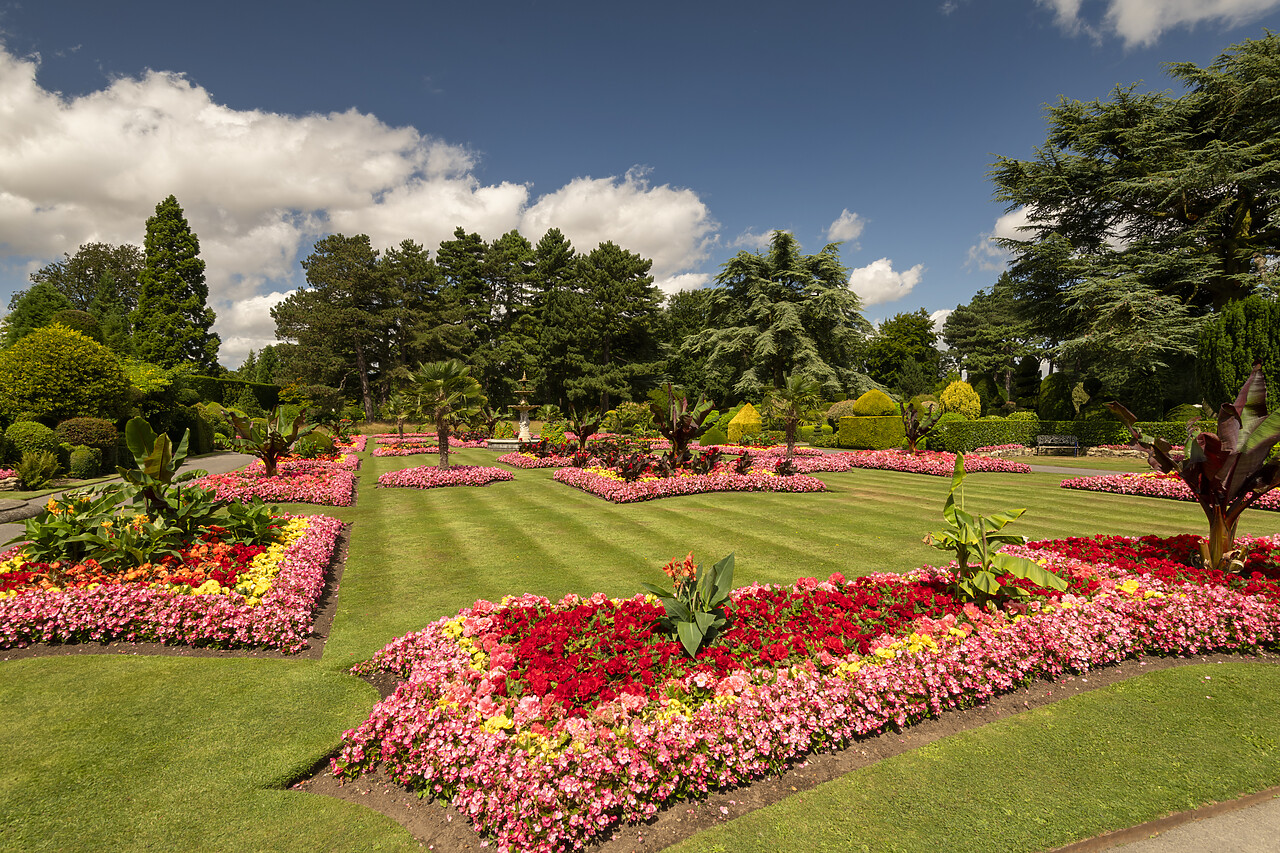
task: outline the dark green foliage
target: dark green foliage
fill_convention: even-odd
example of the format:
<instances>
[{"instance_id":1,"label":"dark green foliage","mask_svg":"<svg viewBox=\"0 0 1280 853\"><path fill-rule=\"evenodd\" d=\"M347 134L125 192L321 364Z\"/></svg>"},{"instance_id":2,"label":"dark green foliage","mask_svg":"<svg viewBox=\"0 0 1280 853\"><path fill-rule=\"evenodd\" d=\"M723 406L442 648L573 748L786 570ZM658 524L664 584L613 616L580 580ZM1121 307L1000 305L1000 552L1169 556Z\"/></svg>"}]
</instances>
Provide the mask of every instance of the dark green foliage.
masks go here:
<instances>
[{"instance_id":1,"label":"dark green foliage","mask_svg":"<svg viewBox=\"0 0 1280 853\"><path fill-rule=\"evenodd\" d=\"M54 453L46 451L25 451L21 456L15 468L18 478L27 490L39 490L48 484L57 474L59 470L58 456Z\"/></svg>"},{"instance_id":2,"label":"dark green foliage","mask_svg":"<svg viewBox=\"0 0 1280 853\"><path fill-rule=\"evenodd\" d=\"M1038 368L1039 354L1044 342L1022 317L1007 274L1003 274L989 292L980 290L968 305L960 305L948 315L942 329L943 339L949 348L949 359L954 366L966 370L970 375L990 374L1001 388L1013 390L1014 380L1011 375L1020 363L1019 359L1032 359Z\"/></svg>"},{"instance_id":3,"label":"dark green foliage","mask_svg":"<svg viewBox=\"0 0 1280 853\"><path fill-rule=\"evenodd\" d=\"M145 266L140 276L137 306L132 315L134 349L141 360L168 368L190 363L203 371L216 370L220 339L210 331L216 315L207 305L208 290L205 280L205 263L199 256L199 241L191 229L175 197L171 195L156 205L155 215L148 219L145 242Z\"/></svg>"},{"instance_id":4,"label":"dark green foliage","mask_svg":"<svg viewBox=\"0 0 1280 853\"><path fill-rule=\"evenodd\" d=\"M171 487L206 475L206 471L196 469L178 473L187 456L189 435L185 433L175 447L166 433L156 434L144 419L135 417L129 420L124 429L125 444L134 463L133 467L117 466L117 472L129 487L142 497L147 513L156 518L172 518L176 508L171 502Z\"/></svg>"},{"instance_id":5,"label":"dark green foliage","mask_svg":"<svg viewBox=\"0 0 1280 853\"><path fill-rule=\"evenodd\" d=\"M902 420L908 451L913 454L919 451L919 444L935 428L941 417L942 413L939 407L934 413L923 412L913 404L904 404L900 402L899 407L900 416Z\"/></svg>"},{"instance_id":6,"label":"dark green foliage","mask_svg":"<svg viewBox=\"0 0 1280 853\"><path fill-rule=\"evenodd\" d=\"M939 354L936 348L936 335L930 315L923 308L911 313L900 313L882 322L866 346L865 362L867 375L885 386L898 387L902 384L904 367L912 362L916 363L912 379L918 387L911 390L914 394L931 387L938 373Z\"/></svg>"},{"instance_id":7,"label":"dark green foliage","mask_svg":"<svg viewBox=\"0 0 1280 853\"><path fill-rule=\"evenodd\" d=\"M990 375L984 374L976 376L971 376L969 381L974 390L978 395L981 402L981 409L982 415L994 414L999 410L1004 401L1002 390L996 383Z\"/></svg>"},{"instance_id":8,"label":"dark green foliage","mask_svg":"<svg viewBox=\"0 0 1280 853\"><path fill-rule=\"evenodd\" d=\"M700 444L704 446L715 445L723 445L728 443L728 435L718 425L710 427L699 439Z\"/></svg>"},{"instance_id":9,"label":"dark green foliage","mask_svg":"<svg viewBox=\"0 0 1280 853\"><path fill-rule=\"evenodd\" d=\"M298 439L294 446L294 453L302 458L312 459L316 457L333 453L334 449L334 441L332 437L323 432L316 430Z\"/></svg>"},{"instance_id":10,"label":"dark green foliage","mask_svg":"<svg viewBox=\"0 0 1280 853\"><path fill-rule=\"evenodd\" d=\"M73 308L91 313L101 323L104 318L99 309L106 305L118 305L120 312L126 314L136 306L139 279L145 265L145 258L141 249L135 245L125 244L117 246L105 243L81 244L74 256L64 254L64 260L48 264L29 276L33 283L50 285L65 296Z\"/></svg>"},{"instance_id":11,"label":"dark green foliage","mask_svg":"<svg viewBox=\"0 0 1280 853\"><path fill-rule=\"evenodd\" d=\"M277 385L243 381L239 379L218 377L196 374L185 376L186 384L199 393L201 400L229 406L233 405L245 388L250 389L259 407L265 411L275 408L281 403L281 391Z\"/></svg>"},{"instance_id":12,"label":"dark green foliage","mask_svg":"<svg viewBox=\"0 0 1280 853\"><path fill-rule=\"evenodd\" d=\"M72 478L81 479L88 479L98 476L102 469L102 453L98 448L81 445L76 445L69 454L68 473Z\"/></svg>"},{"instance_id":13,"label":"dark green foliage","mask_svg":"<svg viewBox=\"0 0 1280 853\"><path fill-rule=\"evenodd\" d=\"M1037 409L1041 379L1041 360L1039 356L1029 355L1019 361L1012 378L1012 399L1016 401L1019 406L1030 409Z\"/></svg>"},{"instance_id":14,"label":"dark green foliage","mask_svg":"<svg viewBox=\"0 0 1280 853\"><path fill-rule=\"evenodd\" d=\"M930 436L929 443L930 449L941 449L953 452L969 452L979 447L995 446L1007 444L1019 444L1030 447L1034 442L1035 436L1047 432L1038 419L1024 420L1012 420L1008 419L968 421L962 418L949 421L945 418Z\"/></svg>"},{"instance_id":15,"label":"dark green foliage","mask_svg":"<svg viewBox=\"0 0 1280 853\"><path fill-rule=\"evenodd\" d=\"M853 416L840 418L838 434L838 445L843 448L884 450L901 446L906 438L902 418L896 414L883 416Z\"/></svg>"},{"instance_id":16,"label":"dark green foliage","mask_svg":"<svg viewBox=\"0 0 1280 853\"><path fill-rule=\"evenodd\" d=\"M1185 423L1195 419L1201 419L1205 418L1205 411L1199 406L1188 404L1181 404L1168 410L1165 414L1164 420L1170 422L1181 423Z\"/></svg>"},{"instance_id":17,"label":"dark green foliage","mask_svg":"<svg viewBox=\"0 0 1280 853\"><path fill-rule=\"evenodd\" d=\"M898 406L892 399L885 394L877 390L871 390L859 397L850 407L851 415L861 417L875 417L893 415L898 413ZM829 409L827 418L831 418L831 410Z\"/></svg>"},{"instance_id":18,"label":"dark green foliage","mask_svg":"<svg viewBox=\"0 0 1280 853\"><path fill-rule=\"evenodd\" d=\"M1196 363L1197 373L1204 398L1213 407L1233 399L1236 391L1248 377L1255 362L1261 363L1263 374L1272 381L1280 380L1280 301L1257 295L1229 303L1201 327Z\"/></svg>"},{"instance_id":19,"label":"dark green foliage","mask_svg":"<svg viewBox=\"0 0 1280 853\"><path fill-rule=\"evenodd\" d=\"M258 402L257 398L252 389L247 386L241 388L235 400L232 402L231 407L242 411L251 418L262 417L265 413Z\"/></svg>"},{"instance_id":20,"label":"dark green foliage","mask_svg":"<svg viewBox=\"0 0 1280 853\"><path fill-rule=\"evenodd\" d=\"M103 343L102 332L96 319L88 312L75 309L67 309L56 313L51 319L51 323L57 323L79 332L97 343Z\"/></svg>"},{"instance_id":21,"label":"dark green foliage","mask_svg":"<svg viewBox=\"0 0 1280 853\"><path fill-rule=\"evenodd\" d=\"M714 640L729 624L723 605L728 603L731 591L734 566L734 553L730 554L709 568L693 564L691 552L683 562L674 560L664 569L673 580L673 590L668 591L645 582L641 586L661 600L666 615L660 622L662 628L678 639L690 657L695 657L702 644Z\"/></svg>"},{"instance_id":22,"label":"dark green foliage","mask_svg":"<svg viewBox=\"0 0 1280 853\"><path fill-rule=\"evenodd\" d=\"M60 443L54 431L43 424L32 421L16 421L5 430L6 445L11 459L19 459L24 454L30 452L44 452L56 454Z\"/></svg>"},{"instance_id":23,"label":"dark green foliage","mask_svg":"<svg viewBox=\"0 0 1280 853\"><path fill-rule=\"evenodd\" d=\"M37 283L27 290L13 294L9 304L9 312L0 324L0 329L4 330L0 338L0 348L11 346L17 341L39 328L50 325L59 313L72 307L70 301L49 283Z\"/></svg>"},{"instance_id":24,"label":"dark green foliage","mask_svg":"<svg viewBox=\"0 0 1280 853\"><path fill-rule=\"evenodd\" d=\"M119 432L111 421L98 418L73 418L60 422L54 431L59 442L75 445L83 445L99 450L101 454L101 464L108 468L114 468L116 448L119 437Z\"/></svg>"},{"instance_id":25,"label":"dark green foliage","mask_svg":"<svg viewBox=\"0 0 1280 853\"><path fill-rule=\"evenodd\" d=\"M1075 419L1076 414L1075 406L1071 394L1075 382L1064 373L1058 372L1047 375L1041 382L1037 407L1037 413L1042 420L1062 421Z\"/></svg>"}]
</instances>

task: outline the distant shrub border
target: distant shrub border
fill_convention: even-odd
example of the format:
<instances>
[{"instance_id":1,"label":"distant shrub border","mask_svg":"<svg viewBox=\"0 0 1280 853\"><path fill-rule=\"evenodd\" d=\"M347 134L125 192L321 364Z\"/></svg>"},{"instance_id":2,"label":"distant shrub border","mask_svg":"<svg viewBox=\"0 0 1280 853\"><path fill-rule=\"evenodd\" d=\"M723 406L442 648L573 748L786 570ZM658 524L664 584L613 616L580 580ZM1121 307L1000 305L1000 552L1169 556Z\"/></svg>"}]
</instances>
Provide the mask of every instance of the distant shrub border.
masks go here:
<instances>
[{"instance_id":1,"label":"distant shrub border","mask_svg":"<svg viewBox=\"0 0 1280 853\"><path fill-rule=\"evenodd\" d=\"M623 481L609 469L587 469L568 467L557 470L552 479L615 503L629 503L676 496L716 492L815 492L826 491L821 480L801 474L782 476L754 471L745 475L722 473L707 475L684 474L663 478L645 478L631 482Z\"/></svg>"},{"instance_id":2,"label":"distant shrub border","mask_svg":"<svg viewBox=\"0 0 1280 853\"><path fill-rule=\"evenodd\" d=\"M483 486L493 482L514 480L514 476L509 472L496 467L457 465L447 468L441 468L437 466L422 466L407 468L383 474L377 480L378 486L424 489L455 486Z\"/></svg>"},{"instance_id":3,"label":"distant shrub border","mask_svg":"<svg viewBox=\"0 0 1280 853\"><path fill-rule=\"evenodd\" d=\"M1154 472L1149 472L1080 477L1062 480L1060 488L1169 499L1192 502L1196 500L1195 496L1177 474L1165 474ZM1270 491L1252 504L1250 508L1280 512L1280 491Z\"/></svg>"}]
</instances>

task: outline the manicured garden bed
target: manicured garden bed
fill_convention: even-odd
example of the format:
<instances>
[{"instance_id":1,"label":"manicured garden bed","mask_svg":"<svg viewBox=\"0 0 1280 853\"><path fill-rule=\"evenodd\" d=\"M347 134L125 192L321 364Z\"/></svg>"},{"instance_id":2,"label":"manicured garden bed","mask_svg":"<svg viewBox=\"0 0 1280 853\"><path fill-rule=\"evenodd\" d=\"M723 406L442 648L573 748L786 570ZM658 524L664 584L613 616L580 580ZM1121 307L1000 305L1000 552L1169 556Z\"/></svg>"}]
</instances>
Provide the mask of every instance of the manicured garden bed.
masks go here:
<instances>
[{"instance_id":1,"label":"manicured garden bed","mask_svg":"<svg viewBox=\"0 0 1280 853\"><path fill-rule=\"evenodd\" d=\"M498 461L505 464L525 469L554 468L564 467L572 464L572 460L568 457L553 455L541 457L531 454L516 452L512 452L498 457Z\"/></svg>"},{"instance_id":2,"label":"manicured garden bed","mask_svg":"<svg viewBox=\"0 0 1280 853\"><path fill-rule=\"evenodd\" d=\"M298 459L279 462L277 477L266 477L264 465L256 462L243 470L207 476L194 481L195 485L213 490L220 501L233 500L247 502L256 498L268 502L304 503L331 506L351 506L355 501L357 479L353 471L359 459L348 455L349 460L336 464L322 461Z\"/></svg>"},{"instance_id":3,"label":"manicured garden bed","mask_svg":"<svg viewBox=\"0 0 1280 853\"><path fill-rule=\"evenodd\" d=\"M557 604L533 595L476 605L391 643L356 671L388 671L405 681L375 708L366 724L347 733L333 772L349 778L382 763L398 781L429 796L447 799L504 850L567 851L611 835L619 823L644 821L672 802L748 782L815 751L990 699L1035 679L1080 671L1144 654L1184 655L1214 651L1252 651L1280 644L1277 537L1246 542L1256 556L1249 579L1196 570L1179 561L1197 546L1195 536L1166 540L1099 539L1036 543L1014 551L1043 560L1072 584L1067 594L1044 593L994 612L962 604L945 593L950 571L926 567L907 574L800 580L790 587L753 585L735 591L728 609L732 627L693 661L683 656L676 641L652 628L662 609L644 596L621 600L568 596Z\"/></svg>"},{"instance_id":4,"label":"manicured garden bed","mask_svg":"<svg viewBox=\"0 0 1280 853\"><path fill-rule=\"evenodd\" d=\"M691 495L712 492L821 492L826 488L820 479L803 475L780 476L764 471L753 470L747 474L736 474L726 470L703 476L682 471L671 477L648 477L629 482L625 481L610 469L565 467L557 470L553 476L556 481L582 490L615 503L629 503L682 495Z\"/></svg>"},{"instance_id":5,"label":"manicured garden bed","mask_svg":"<svg viewBox=\"0 0 1280 853\"><path fill-rule=\"evenodd\" d=\"M72 565L27 562L20 545L0 555L0 648L22 647L31 643L142 641L227 648L257 646L296 652L306 645L317 599L322 591L342 522L325 516L284 517L273 544L266 546L230 545L210 534L183 550L181 559L168 558L125 571L108 571L91 560Z\"/></svg>"},{"instance_id":6,"label":"manicured garden bed","mask_svg":"<svg viewBox=\"0 0 1280 853\"><path fill-rule=\"evenodd\" d=\"M385 473L379 476L377 482L379 486L423 489L454 486L483 486L493 482L514 480L512 473L499 468L486 466L455 465L448 468L441 468L437 466L418 466Z\"/></svg>"},{"instance_id":7,"label":"manicured garden bed","mask_svg":"<svg viewBox=\"0 0 1280 853\"><path fill-rule=\"evenodd\" d=\"M862 450L827 454L796 460L796 470L807 473L848 471L854 469L875 469L949 477L954 473L955 454L937 451L927 451L914 455L894 450L873 451ZM964 468L966 472L1031 473L1031 468L1027 464L996 458L965 455Z\"/></svg>"},{"instance_id":8,"label":"manicured garden bed","mask_svg":"<svg viewBox=\"0 0 1280 853\"><path fill-rule=\"evenodd\" d=\"M1149 472L1079 477L1061 481L1061 488L1170 499L1195 502L1196 498L1191 490L1176 473ZM1252 508L1274 511L1280 511L1280 491L1272 491L1264 495L1252 504Z\"/></svg>"}]
</instances>

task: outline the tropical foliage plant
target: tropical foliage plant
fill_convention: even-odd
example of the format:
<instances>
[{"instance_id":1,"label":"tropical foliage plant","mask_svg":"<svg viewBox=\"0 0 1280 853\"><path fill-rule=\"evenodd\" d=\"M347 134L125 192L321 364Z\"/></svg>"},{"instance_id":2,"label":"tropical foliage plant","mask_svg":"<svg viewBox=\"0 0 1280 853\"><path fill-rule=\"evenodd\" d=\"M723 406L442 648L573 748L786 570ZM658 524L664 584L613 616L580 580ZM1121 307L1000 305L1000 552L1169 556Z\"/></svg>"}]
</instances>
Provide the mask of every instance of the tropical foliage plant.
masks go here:
<instances>
[{"instance_id":1,"label":"tropical foliage plant","mask_svg":"<svg viewBox=\"0 0 1280 853\"><path fill-rule=\"evenodd\" d=\"M174 511L165 495L170 485L183 483L206 475L207 471L195 469L179 474L180 469L187 457L190 431L186 431L175 449L167 433L156 434L146 420L134 417L125 426L126 445L134 458L137 468L116 467L119 476L142 496L148 514L166 514Z\"/></svg>"},{"instance_id":2,"label":"tropical foliage plant","mask_svg":"<svg viewBox=\"0 0 1280 853\"><path fill-rule=\"evenodd\" d=\"M1188 440L1180 456L1174 456L1170 441L1147 435L1136 428L1137 417L1117 401L1106 405L1126 424L1133 436L1135 446L1147 451L1150 467L1165 473L1174 472L1187 484L1208 519L1211 531L1200 547L1205 566L1226 570L1240 568L1239 554L1234 547L1237 525L1242 512L1280 483L1280 460L1268 460L1268 455L1280 439L1280 412L1268 414L1266 400L1266 384L1261 365L1256 363L1233 403L1224 403L1218 412L1216 432L1188 430Z\"/></svg>"},{"instance_id":3,"label":"tropical foliage plant","mask_svg":"<svg viewBox=\"0 0 1280 853\"><path fill-rule=\"evenodd\" d=\"M908 444L908 452L913 455L919 453L918 442L927 436L937 425L943 413L940 407L931 413L926 410L923 418L915 403L904 403L900 401L898 404Z\"/></svg>"},{"instance_id":4,"label":"tropical foliage plant","mask_svg":"<svg viewBox=\"0 0 1280 853\"><path fill-rule=\"evenodd\" d=\"M651 403L651 409L656 426L660 433L672 443L667 457L673 467L683 464L689 459L688 446L691 441L710 428L711 423L703 423L714 409L711 403L701 399L691 408L685 395L674 392L669 382L666 391L670 404L665 408L657 402Z\"/></svg>"},{"instance_id":5,"label":"tropical foliage plant","mask_svg":"<svg viewBox=\"0 0 1280 853\"><path fill-rule=\"evenodd\" d=\"M266 469L266 477L277 477L279 460L289 455L298 439L312 432L315 427L306 425L306 411L300 412L293 422L289 433L285 433L280 408L275 408L266 419L250 419L229 413L237 435L230 440L233 446L262 460Z\"/></svg>"},{"instance_id":6,"label":"tropical foliage plant","mask_svg":"<svg viewBox=\"0 0 1280 853\"><path fill-rule=\"evenodd\" d=\"M695 657L703 644L714 639L729 624L724 610L732 590L734 554L729 554L708 569L694 563L692 551L682 560L672 560L662 569L673 582L673 589L669 591L646 582L641 585L661 601L666 615L660 621L661 626L679 640L690 657Z\"/></svg>"},{"instance_id":7,"label":"tropical foliage plant","mask_svg":"<svg viewBox=\"0 0 1280 853\"><path fill-rule=\"evenodd\" d=\"M797 430L802 421L815 419L820 415L821 395L821 385L803 373L796 372L786 376L781 386L766 389L762 406L782 423L785 436L788 460L794 455Z\"/></svg>"},{"instance_id":8,"label":"tropical foliage plant","mask_svg":"<svg viewBox=\"0 0 1280 853\"><path fill-rule=\"evenodd\" d=\"M449 468L449 436L452 428L467 421L480 411L486 401L479 384L470 374L470 368L458 359L449 359L420 365L413 375L414 388L417 395L417 409L429 420L435 423L440 452L439 468Z\"/></svg>"}]
</instances>

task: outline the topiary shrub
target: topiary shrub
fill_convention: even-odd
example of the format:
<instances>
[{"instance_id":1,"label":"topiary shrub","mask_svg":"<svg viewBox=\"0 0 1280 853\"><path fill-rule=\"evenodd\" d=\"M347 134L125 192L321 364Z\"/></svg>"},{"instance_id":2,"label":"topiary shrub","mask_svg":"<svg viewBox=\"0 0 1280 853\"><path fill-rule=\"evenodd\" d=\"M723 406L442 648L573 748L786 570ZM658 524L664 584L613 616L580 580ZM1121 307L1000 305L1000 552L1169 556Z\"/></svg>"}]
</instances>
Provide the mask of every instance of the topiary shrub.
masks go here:
<instances>
[{"instance_id":1,"label":"topiary shrub","mask_svg":"<svg viewBox=\"0 0 1280 853\"><path fill-rule=\"evenodd\" d=\"M88 479L96 477L102 472L102 452L98 448L81 445L75 445L69 455L68 472L72 478L81 479Z\"/></svg>"},{"instance_id":2,"label":"topiary shrub","mask_svg":"<svg viewBox=\"0 0 1280 853\"><path fill-rule=\"evenodd\" d=\"M0 409L14 416L26 412L41 420L53 423L76 416L114 417L122 412L128 398L128 387L121 364L109 349L64 326L54 325L36 330L0 353Z\"/></svg>"},{"instance_id":3,"label":"topiary shrub","mask_svg":"<svg viewBox=\"0 0 1280 853\"><path fill-rule=\"evenodd\" d=\"M898 407L888 395L876 389L872 389L863 394L853 403L851 416L862 417L876 417L898 415Z\"/></svg>"},{"instance_id":4,"label":"topiary shrub","mask_svg":"<svg viewBox=\"0 0 1280 853\"><path fill-rule=\"evenodd\" d=\"M81 445L98 450L100 455L99 464L101 468L111 469L115 467L115 456L119 433L112 422L104 419L83 417L64 420L55 428L55 434L59 442L75 446Z\"/></svg>"},{"instance_id":5,"label":"topiary shrub","mask_svg":"<svg viewBox=\"0 0 1280 853\"><path fill-rule=\"evenodd\" d=\"M970 384L978 396L981 404L982 415L995 414L1005 401L1003 390L990 375L984 374L977 377L975 381Z\"/></svg>"},{"instance_id":6,"label":"topiary shrub","mask_svg":"<svg viewBox=\"0 0 1280 853\"><path fill-rule=\"evenodd\" d=\"M972 420L981 416L982 408L981 401L978 395L968 383L962 380L957 380L950 383L944 390L940 396L940 402L944 413L954 413L962 415L966 418Z\"/></svg>"},{"instance_id":7,"label":"topiary shrub","mask_svg":"<svg viewBox=\"0 0 1280 853\"><path fill-rule=\"evenodd\" d=\"M1075 384L1065 373L1051 373L1041 381L1037 412L1041 420L1054 421L1074 420L1076 414L1076 407L1071 395Z\"/></svg>"},{"instance_id":8,"label":"topiary shrub","mask_svg":"<svg viewBox=\"0 0 1280 853\"><path fill-rule=\"evenodd\" d=\"M834 403L828 408L825 416L828 423L833 429L833 431L838 429L839 423L841 418L855 415L854 408L856 401L855 399L848 399Z\"/></svg>"},{"instance_id":9,"label":"topiary shrub","mask_svg":"<svg viewBox=\"0 0 1280 853\"><path fill-rule=\"evenodd\" d=\"M1181 404L1172 408L1165 413L1164 420L1167 422L1179 422L1184 423L1199 418L1205 418L1205 413L1201 406L1190 404Z\"/></svg>"},{"instance_id":10,"label":"topiary shrub","mask_svg":"<svg viewBox=\"0 0 1280 853\"><path fill-rule=\"evenodd\" d=\"M728 444L728 438L727 433L719 429L718 426L713 426L698 439L701 446L719 445Z\"/></svg>"},{"instance_id":11,"label":"topiary shrub","mask_svg":"<svg viewBox=\"0 0 1280 853\"><path fill-rule=\"evenodd\" d=\"M1027 411L1017 411L1008 415L1008 420L1013 421L1039 421L1039 417L1035 412Z\"/></svg>"},{"instance_id":12,"label":"topiary shrub","mask_svg":"<svg viewBox=\"0 0 1280 853\"><path fill-rule=\"evenodd\" d=\"M757 410L749 403L745 403L728 424L727 436L730 444L741 444L744 438L750 436L758 434L763 431L762 420Z\"/></svg>"},{"instance_id":13,"label":"topiary shrub","mask_svg":"<svg viewBox=\"0 0 1280 853\"><path fill-rule=\"evenodd\" d=\"M38 422L21 420L13 423L5 432L6 445L9 449L10 459L19 459L26 453L48 452L56 456L60 442L52 429Z\"/></svg>"},{"instance_id":14,"label":"topiary shrub","mask_svg":"<svg viewBox=\"0 0 1280 853\"><path fill-rule=\"evenodd\" d=\"M850 416L841 418L838 433L838 445L843 448L880 450L901 447L906 437L903 422L899 415L891 416Z\"/></svg>"}]
</instances>

